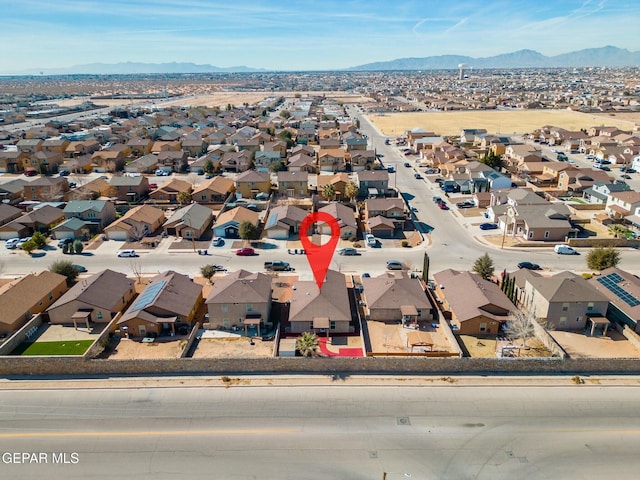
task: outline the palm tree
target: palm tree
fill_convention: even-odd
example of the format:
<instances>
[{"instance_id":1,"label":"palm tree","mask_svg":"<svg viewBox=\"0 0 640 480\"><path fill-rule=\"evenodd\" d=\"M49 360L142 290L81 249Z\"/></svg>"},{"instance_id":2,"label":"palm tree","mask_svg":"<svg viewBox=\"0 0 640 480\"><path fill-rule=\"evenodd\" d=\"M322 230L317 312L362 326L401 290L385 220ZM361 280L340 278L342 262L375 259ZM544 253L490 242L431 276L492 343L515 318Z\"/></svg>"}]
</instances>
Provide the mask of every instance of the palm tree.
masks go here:
<instances>
[{"instance_id":1,"label":"palm tree","mask_svg":"<svg viewBox=\"0 0 640 480\"><path fill-rule=\"evenodd\" d=\"M615 225L610 225L608 228L609 233L613 235L615 239L616 238L620 238L626 235L627 231L627 230L624 226L617 224L613 224Z\"/></svg>"},{"instance_id":2,"label":"palm tree","mask_svg":"<svg viewBox=\"0 0 640 480\"><path fill-rule=\"evenodd\" d=\"M296 339L296 348L302 356L307 357L313 356L316 352L319 344L318 339L315 333L310 332L306 332Z\"/></svg>"},{"instance_id":3,"label":"palm tree","mask_svg":"<svg viewBox=\"0 0 640 480\"><path fill-rule=\"evenodd\" d=\"M351 203L356 198L359 192L359 189L357 184L353 182L350 182L346 185L345 190L345 196L350 199Z\"/></svg>"},{"instance_id":4,"label":"palm tree","mask_svg":"<svg viewBox=\"0 0 640 480\"><path fill-rule=\"evenodd\" d=\"M332 184L325 184L322 190L322 196L327 200L332 200L335 196L336 193L335 188Z\"/></svg>"}]
</instances>

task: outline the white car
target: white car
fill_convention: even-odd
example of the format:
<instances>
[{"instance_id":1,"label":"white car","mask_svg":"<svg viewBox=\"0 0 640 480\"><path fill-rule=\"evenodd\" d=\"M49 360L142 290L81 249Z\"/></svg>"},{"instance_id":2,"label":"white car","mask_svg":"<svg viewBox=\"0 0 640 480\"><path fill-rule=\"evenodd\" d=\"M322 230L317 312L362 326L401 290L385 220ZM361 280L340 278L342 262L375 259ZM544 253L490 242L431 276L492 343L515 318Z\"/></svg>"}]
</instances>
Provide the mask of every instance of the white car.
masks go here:
<instances>
[{"instance_id":1,"label":"white car","mask_svg":"<svg viewBox=\"0 0 640 480\"><path fill-rule=\"evenodd\" d=\"M367 245L373 247L377 246L377 239L371 234L366 234L365 236L365 240Z\"/></svg>"},{"instance_id":2,"label":"white car","mask_svg":"<svg viewBox=\"0 0 640 480\"><path fill-rule=\"evenodd\" d=\"M561 245L556 245L554 248L555 253L559 254L568 255L577 255L578 253L574 248L568 245L564 244L559 244Z\"/></svg>"},{"instance_id":3,"label":"white car","mask_svg":"<svg viewBox=\"0 0 640 480\"><path fill-rule=\"evenodd\" d=\"M5 241L5 248L10 249L14 249L16 248L18 243L21 240L18 238L12 238Z\"/></svg>"},{"instance_id":4,"label":"white car","mask_svg":"<svg viewBox=\"0 0 640 480\"><path fill-rule=\"evenodd\" d=\"M122 250L118 252L117 256L120 257L135 257L137 256L135 250L131 249L126 249L128 250Z\"/></svg>"}]
</instances>

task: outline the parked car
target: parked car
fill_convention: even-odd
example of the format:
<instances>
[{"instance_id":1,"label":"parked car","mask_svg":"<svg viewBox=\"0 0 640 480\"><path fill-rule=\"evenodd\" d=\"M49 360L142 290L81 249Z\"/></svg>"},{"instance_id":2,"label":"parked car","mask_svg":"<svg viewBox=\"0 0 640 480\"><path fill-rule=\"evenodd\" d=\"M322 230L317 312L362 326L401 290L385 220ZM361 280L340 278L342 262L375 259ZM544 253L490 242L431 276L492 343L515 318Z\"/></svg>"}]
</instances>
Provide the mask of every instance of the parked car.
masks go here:
<instances>
[{"instance_id":1,"label":"parked car","mask_svg":"<svg viewBox=\"0 0 640 480\"><path fill-rule=\"evenodd\" d=\"M32 239L31 235L30 237L26 237L20 238L16 245L16 248L20 249L26 242Z\"/></svg>"},{"instance_id":2,"label":"parked car","mask_svg":"<svg viewBox=\"0 0 640 480\"><path fill-rule=\"evenodd\" d=\"M211 245L214 247L218 247L223 246L225 242L223 241L225 240L220 237L214 237L212 240Z\"/></svg>"},{"instance_id":3,"label":"parked car","mask_svg":"<svg viewBox=\"0 0 640 480\"><path fill-rule=\"evenodd\" d=\"M434 203L440 203L442 200L442 198L438 196L433 196L432 199Z\"/></svg>"},{"instance_id":4,"label":"parked car","mask_svg":"<svg viewBox=\"0 0 640 480\"><path fill-rule=\"evenodd\" d=\"M520 269L537 270L541 270L541 267L537 264L531 262L525 261L524 261L517 264L517 267Z\"/></svg>"},{"instance_id":5,"label":"parked car","mask_svg":"<svg viewBox=\"0 0 640 480\"><path fill-rule=\"evenodd\" d=\"M149 183L149 188L152 190L154 190L158 188L158 187L157 183Z\"/></svg>"},{"instance_id":6,"label":"parked car","mask_svg":"<svg viewBox=\"0 0 640 480\"><path fill-rule=\"evenodd\" d=\"M36 174L38 173L34 170L28 170L24 172L24 175L30 177L38 175Z\"/></svg>"},{"instance_id":7,"label":"parked car","mask_svg":"<svg viewBox=\"0 0 640 480\"><path fill-rule=\"evenodd\" d=\"M251 256L255 254L255 250L252 248L248 247L244 247L239 249L235 252L237 256Z\"/></svg>"},{"instance_id":8,"label":"parked car","mask_svg":"<svg viewBox=\"0 0 640 480\"><path fill-rule=\"evenodd\" d=\"M632 177L630 175L626 174L625 173L622 177L622 178L627 179L631 179Z\"/></svg>"},{"instance_id":9,"label":"parked car","mask_svg":"<svg viewBox=\"0 0 640 480\"><path fill-rule=\"evenodd\" d=\"M354 248L344 248L338 251L339 255L348 256L354 256L358 254L357 250Z\"/></svg>"},{"instance_id":10,"label":"parked car","mask_svg":"<svg viewBox=\"0 0 640 480\"><path fill-rule=\"evenodd\" d=\"M421 179L423 178L421 174L419 173L415 173L414 176L415 179Z\"/></svg>"},{"instance_id":11,"label":"parked car","mask_svg":"<svg viewBox=\"0 0 640 480\"><path fill-rule=\"evenodd\" d=\"M70 171L68 170L63 169L59 171L59 176L68 176L70 175Z\"/></svg>"},{"instance_id":12,"label":"parked car","mask_svg":"<svg viewBox=\"0 0 640 480\"><path fill-rule=\"evenodd\" d=\"M73 264L72 267L79 273L83 273L87 272L87 268L81 265L75 264Z\"/></svg>"},{"instance_id":13,"label":"parked car","mask_svg":"<svg viewBox=\"0 0 640 480\"><path fill-rule=\"evenodd\" d=\"M482 230L489 230L498 229L499 227L497 224L493 223L487 223L489 222L480 224L479 228Z\"/></svg>"},{"instance_id":14,"label":"parked car","mask_svg":"<svg viewBox=\"0 0 640 480\"><path fill-rule=\"evenodd\" d=\"M554 249L555 253L559 254L570 255L577 255L578 253L574 248L568 245L564 244L559 244L554 247Z\"/></svg>"},{"instance_id":15,"label":"parked car","mask_svg":"<svg viewBox=\"0 0 640 480\"><path fill-rule=\"evenodd\" d=\"M407 168L411 167L411 166L410 162L404 162L404 167L408 167Z\"/></svg>"},{"instance_id":16,"label":"parked car","mask_svg":"<svg viewBox=\"0 0 640 480\"><path fill-rule=\"evenodd\" d=\"M402 270L405 268L404 263L396 260L390 260L386 262L386 268L389 270Z\"/></svg>"},{"instance_id":17,"label":"parked car","mask_svg":"<svg viewBox=\"0 0 640 480\"><path fill-rule=\"evenodd\" d=\"M293 270L289 263L282 261L277 260L275 261L270 261L264 262L264 269L268 271L289 271Z\"/></svg>"},{"instance_id":18,"label":"parked car","mask_svg":"<svg viewBox=\"0 0 640 480\"><path fill-rule=\"evenodd\" d=\"M58 245L57 243L58 248L63 248L65 245L73 243L74 239L70 238L66 238L59 240Z\"/></svg>"},{"instance_id":19,"label":"parked car","mask_svg":"<svg viewBox=\"0 0 640 480\"><path fill-rule=\"evenodd\" d=\"M366 234L365 237L365 241L368 246L374 247L378 245L378 242L374 235L370 234Z\"/></svg>"},{"instance_id":20,"label":"parked car","mask_svg":"<svg viewBox=\"0 0 640 480\"><path fill-rule=\"evenodd\" d=\"M626 171L626 173L637 173L635 169L633 168L627 168Z\"/></svg>"},{"instance_id":21,"label":"parked car","mask_svg":"<svg viewBox=\"0 0 640 480\"><path fill-rule=\"evenodd\" d=\"M449 210L449 209L448 205L444 202L439 202L438 205L441 210Z\"/></svg>"},{"instance_id":22,"label":"parked car","mask_svg":"<svg viewBox=\"0 0 640 480\"><path fill-rule=\"evenodd\" d=\"M131 257L136 257L137 255L134 249L126 249L118 252L117 256L122 258Z\"/></svg>"},{"instance_id":23,"label":"parked car","mask_svg":"<svg viewBox=\"0 0 640 480\"><path fill-rule=\"evenodd\" d=\"M10 249L14 249L17 247L16 246L20 240L19 238L12 238L5 241L5 248Z\"/></svg>"},{"instance_id":24,"label":"parked car","mask_svg":"<svg viewBox=\"0 0 640 480\"><path fill-rule=\"evenodd\" d=\"M459 208L465 209L466 208L471 208L475 207L475 203L473 201L467 200L465 201L464 201L456 203L456 206Z\"/></svg>"}]
</instances>

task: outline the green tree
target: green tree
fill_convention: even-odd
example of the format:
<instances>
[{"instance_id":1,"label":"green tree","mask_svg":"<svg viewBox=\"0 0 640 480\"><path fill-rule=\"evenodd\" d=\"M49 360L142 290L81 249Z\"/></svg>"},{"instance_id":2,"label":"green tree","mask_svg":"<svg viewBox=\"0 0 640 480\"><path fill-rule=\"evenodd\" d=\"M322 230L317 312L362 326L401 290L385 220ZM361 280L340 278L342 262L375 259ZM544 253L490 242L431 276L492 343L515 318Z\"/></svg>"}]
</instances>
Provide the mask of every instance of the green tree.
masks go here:
<instances>
[{"instance_id":1,"label":"green tree","mask_svg":"<svg viewBox=\"0 0 640 480\"><path fill-rule=\"evenodd\" d=\"M425 283L429 282L428 281L429 275L430 262L430 258L426 252L424 253L423 266L422 278Z\"/></svg>"},{"instance_id":2,"label":"green tree","mask_svg":"<svg viewBox=\"0 0 640 480\"><path fill-rule=\"evenodd\" d=\"M287 148L291 148L295 145L295 141L294 143L293 138L292 132L286 129L281 131L278 135L279 139L287 144Z\"/></svg>"},{"instance_id":3,"label":"green tree","mask_svg":"<svg viewBox=\"0 0 640 480\"><path fill-rule=\"evenodd\" d=\"M488 280L493 276L494 272L494 263L491 257L486 253L474 261L473 271L482 277L483 279Z\"/></svg>"},{"instance_id":4,"label":"green tree","mask_svg":"<svg viewBox=\"0 0 640 480\"><path fill-rule=\"evenodd\" d=\"M216 269L214 265L208 264L207 265L203 265L200 269L201 274L210 284L211 282L211 278L215 275L216 271Z\"/></svg>"},{"instance_id":5,"label":"green tree","mask_svg":"<svg viewBox=\"0 0 640 480\"><path fill-rule=\"evenodd\" d=\"M191 199L191 194L185 191L182 191L178 193L177 198L177 199L180 204L184 204L188 203Z\"/></svg>"},{"instance_id":6,"label":"green tree","mask_svg":"<svg viewBox=\"0 0 640 480\"><path fill-rule=\"evenodd\" d=\"M72 245L73 245L73 251L77 254L81 254L83 250L84 246L81 240L75 240Z\"/></svg>"},{"instance_id":7,"label":"green tree","mask_svg":"<svg viewBox=\"0 0 640 480\"><path fill-rule=\"evenodd\" d=\"M210 159L208 159L205 163L203 167L205 173L209 174L213 174L215 170L215 167L212 160Z\"/></svg>"},{"instance_id":8,"label":"green tree","mask_svg":"<svg viewBox=\"0 0 640 480\"><path fill-rule=\"evenodd\" d=\"M70 245L67 243L66 242L63 246L62 250L63 254L68 254L69 252Z\"/></svg>"},{"instance_id":9,"label":"green tree","mask_svg":"<svg viewBox=\"0 0 640 480\"><path fill-rule=\"evenodd\" d=\"M27 240L29 241L24 242L22 246L22 250L23 250L29 254L30 254L38 247L33 239Z\"/></svg>"},{"instance_id":10,"label":"green tree","mask_svg":"<svg viewBox=\"0 0 640 480\"><path fill-rule=\"evenodd\" d=\"M280 171L285 171L286 167L282 161L278 160L273 160L270 164L269 168L271 172L276 173Z\"/></svg>"},{"instance_id":11,"label":"green tree","mask_svg":"<svg viewBox=\"0 0 640 480\"><path fill-rule=\"evenodd\" d=\"M335 188L332 184L325 184L322 190L322 196L327 200L331 200L335 197L336 193Z\"/></svg>"},{"instance_id":12,"label":"green tree","mask_svg":"<svg viewBox=\"0 0 640 480\"><path fill-rule=\"evenodd\" d=\"M319 344L317 334L310 332L306 332L296 339L296 348L301 355L305 357L313 356L316 352Z\"/></svg>"},{"instance_id":13,"label":"green tree","mask_svg":"<svg viewBox=\"0 0 640 480\"><path fill-rule=\"evenodd\" d=\"M480 162L485 164L497 170L501 169L503 165L502 159L500 155L496 155L491 152L487 152L479 158Z\"/></svg>"},{"instance_id":14,"label":"green tree","mask_svg":"<svg viewBox=\"0 0 640 480\"><path fill-rule=\"evenodd\" d=\"M241 239L246 240L255 240L258 234L258 230L256 226L252 223L248 221L243 221L240 225L239 230L239 234Z\"/></svg>"},{"instance_id":15,"label":"green tree","mask_svg":"<svg viewBox=\"0 0 640 480\"><path fill-rule=\"evenodd\" d=\"M37 231L33 234L32 239L38 249L42 249L47 243L47 239L45 235L44 235L40 232Z\"/></svg>"},{"instance_id":16,"label":"green tree","mask_svg":"<svg viewBox=\"0 0 640 480\"><path fill-rule=\"evenodd\" d=\"M621 238L626 236L627 232L627 228L621 225L617 224L613 224L608 227L608 230L610 234L614 236L614 238Z\"/></svg>"},{"instance_id":17,"label":"green tree","mask_svg":"<svg viewBox=\"0 0 640 480\"><path fill-rule=\"evenodd\" d=\"M58 260L53 263L49 268L50 271L64 276L67 278L67 285L72 285L78 277L79 272L73 265L71 261L63 260Z\"/></svg>"},{"instance_id":18,"label":"green tree","mask_svg":"<svg viewBox=\"0 0 640 480\"><path fill-rule=\"evenodd\" d=\"M612 267L616 267L619 263L621 259L619 251L612 247L594 247L588 254L586 259L588 267L591 269L600 271Z\"/></svg>"},{"instance_id":19,"label":"green tree","mask_svg":"<svg viewBox=\"0 0 640 480\"><path fill-rule=\"evenodd\" d=\"M280 112L279 116L284 119L287 119L291 117L291 113L288 110L284 109Z\"/></svg>"},{"instance_id":20,"label":"green tree","mask_svg":"<svg viewBox=\"0 0 640 480\"><path fill-rule=\"evenodd\" d=\"M353 182L349 182L345 187L345 196L350 199L351 203L356 198L359 192L359 189L357 184Z\"/></svg>"}]
</instances>

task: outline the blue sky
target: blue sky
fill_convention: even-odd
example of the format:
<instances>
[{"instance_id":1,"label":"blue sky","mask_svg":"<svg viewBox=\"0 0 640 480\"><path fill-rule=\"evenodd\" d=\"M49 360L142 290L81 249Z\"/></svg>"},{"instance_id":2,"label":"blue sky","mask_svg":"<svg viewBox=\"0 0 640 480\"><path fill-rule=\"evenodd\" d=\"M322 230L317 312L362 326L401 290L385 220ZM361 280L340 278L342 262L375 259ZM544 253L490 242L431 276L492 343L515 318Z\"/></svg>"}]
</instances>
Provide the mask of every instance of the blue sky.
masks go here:
<instances>
[{"instance_id":1,"label":"blue sky","mask_svg":"<svg viewBox=\"0 0 640 480\"><path fill-rule=\"evenodd\" d=\"M640 0L500 0L462 0L449 2L425 0L332 0L310 1L238 0L234 2L210 0L0 0L2 15L0 48L1 72L15 72L28 69L64 67L94 62L113 63L127 61L156 63L172 61L202 63L223 67L240 65L277 70L310 70L339 69L376 61L447 54L458 54L479 57L506 53L526 48L553 55L581 49L611 45L635 51L640 50L638 27Z\"/></svg>"}]
</instances>

